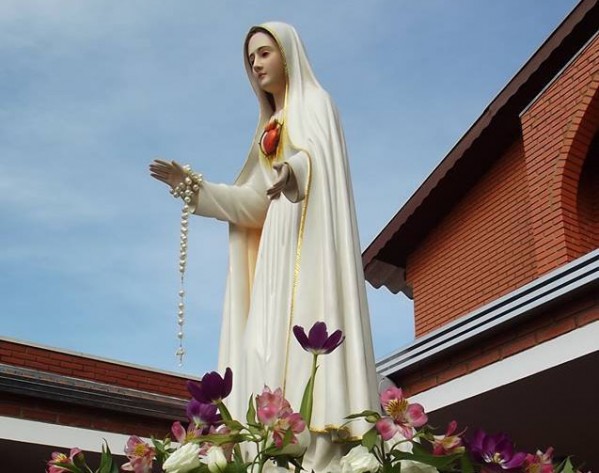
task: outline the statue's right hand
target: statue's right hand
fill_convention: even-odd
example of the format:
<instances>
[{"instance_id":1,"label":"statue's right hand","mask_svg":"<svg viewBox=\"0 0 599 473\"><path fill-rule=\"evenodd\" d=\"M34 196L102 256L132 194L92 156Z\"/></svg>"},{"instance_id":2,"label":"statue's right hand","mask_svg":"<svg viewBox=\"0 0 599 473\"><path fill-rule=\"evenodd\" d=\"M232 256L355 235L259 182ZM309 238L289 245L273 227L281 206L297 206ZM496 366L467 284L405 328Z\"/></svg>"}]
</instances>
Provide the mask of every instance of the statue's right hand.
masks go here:
<instances>
[{"instance_id":1,"label":"statue's right hand","mask_svg":"<svg viewBox=\"0 0 599 473\"><path fill-rule=\"evenodd\" d=\"M184 181L186 175L182 166L175 161L164 161L156 158L149 166L151 176L156 179L165 183L174 189L179 184Z\"/></svg>"}]
</instances>

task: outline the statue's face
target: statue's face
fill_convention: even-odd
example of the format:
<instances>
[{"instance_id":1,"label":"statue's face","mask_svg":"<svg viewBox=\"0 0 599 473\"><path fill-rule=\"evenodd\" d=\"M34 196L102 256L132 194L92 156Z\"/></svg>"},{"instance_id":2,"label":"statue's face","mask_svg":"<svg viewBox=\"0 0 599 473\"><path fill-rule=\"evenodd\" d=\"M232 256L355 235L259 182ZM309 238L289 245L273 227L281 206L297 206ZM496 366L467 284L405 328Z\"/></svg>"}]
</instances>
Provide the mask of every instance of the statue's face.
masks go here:
<instances>
[{"instance_id":1,"label":"statue's face","mask_svg":"<svg viewBox=\"0 0 599 473\"><path fill-rule=\"evenodd\" d=\"M261 89L272 94L277 94L284 92L286 83L285 69L281 53L276 43L272 37L262 32L257 32L250 37L248 44L248 51L247 51L249 62L252 68L252 74L259 85Z\"/></svg>"}]
</instances>

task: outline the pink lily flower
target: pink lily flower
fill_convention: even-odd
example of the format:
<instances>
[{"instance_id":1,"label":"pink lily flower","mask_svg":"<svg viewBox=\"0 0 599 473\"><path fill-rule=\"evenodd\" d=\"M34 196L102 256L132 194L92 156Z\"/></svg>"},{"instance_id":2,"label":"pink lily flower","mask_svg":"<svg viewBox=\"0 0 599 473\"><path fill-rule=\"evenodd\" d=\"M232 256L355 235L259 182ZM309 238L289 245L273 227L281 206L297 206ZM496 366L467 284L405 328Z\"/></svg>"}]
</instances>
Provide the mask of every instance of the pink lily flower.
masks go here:
<instances>
[{"instance_id":1,"label":"pink lily flower","mask_svg":"<svg viewBox=\"0 0 599 473\"><path fill-rule=\"evenodd\" d=\"M155 455L155 449L145 442L144 442L137 436L130 436L125 447L124 451L129 461L121 466L122 469L126 471L133 471L136 473L150 473L152 470L152 465Z\"/></svg>"},{"instance_id":2,"label":"pink lily flower","mask_svg":"<svg viewBox=\"0 0 599 473\"><path fill-rule=\"evenodd\" d=\"M543 453L542 451L538 450L535 455L531 454L527 454L524 460L524 469L525 473L554 473L553 460L552 456L553 454L553 449L551 446L547 451Z\"/></svg>"},{"instance_id":3,"label":"pink lily flower","mask_svg":"<svg viewBox=\"0 0 599 473\"><path fill-rule=\"evenodd\" d=\"M465 449L461 437L464 432L463 430L460 434L453 435L457 428L457 422L453 419L449 424L445 435L433 437L433 455L445 455L463 452Z\"/></svg>"},{"instance_id":4,"label":"pink lily flower","mask_svg":"<svg viewBox=\"0 0 599 473\"><path fill-rule=\"evenodd\" d=\"M74 464L74 458L83 451L78 448L71 449L68 458L66 454L59 452L53 452L51 455L51 460L48 461L47 466L48 466L47 473L64 473L69 471L69 470L55 464L57 463Z\"/></svg>"},{"instance_id":5,"label":"pink lily flower","mask_svg":"<svg viewBox=\"0 0 599 473\"><path fill-rule=\"evenodd\" d=\"M384 391L380 396L382 407L389 417L384 417L378 420L375 425L379 433L384 440L390 440L396 433L401 432L404 437L408 439L412 438L414 434L414 428L422 426L427 422L428 418L424 411L423 406L417 403L410 404L404 396L400 388L391 387Z\"/></svg>"}]
</instances>

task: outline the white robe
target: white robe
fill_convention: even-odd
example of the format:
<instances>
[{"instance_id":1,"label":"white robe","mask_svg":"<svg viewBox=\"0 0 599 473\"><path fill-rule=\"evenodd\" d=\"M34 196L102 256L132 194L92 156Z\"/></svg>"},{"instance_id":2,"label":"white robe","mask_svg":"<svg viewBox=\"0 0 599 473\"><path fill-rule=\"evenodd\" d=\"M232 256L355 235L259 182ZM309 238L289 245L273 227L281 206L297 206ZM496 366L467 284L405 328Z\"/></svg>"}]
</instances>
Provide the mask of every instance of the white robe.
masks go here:
<instances>
[{"instance_id":1,"label":"white robe","mask_svg":"<svg viewBox=\"0 0 599 473\"><path fill-rule=\"evenodd\" d=\"M264 385L274 388L281 387L294 409L299 410L303 391L310 373L312 357L301 349L291 333L292 325L301 325L307 330L317 321L325 321L330 332L341 328L347 339L333 354L320 357L316 383L311 431L321 433L336 431L345 421L344 416L367 409L378 409L377 384L367 304L349 169L341 124L331 99L314 78L300 40L293 28L281 23L262 24L276 39L285 57L288 80L280 159L289 164L297 181L298 192L293 196L289 192L270 202L265 191L275 180L276 174L257 146L260 133L272 111L264 95L248 73L260 102L261 110L257 131L247 160L234 185L215 184L204 180L197 199L195 213L229 222L230 259L219 354L219 371L231 366L233 373L233 392L227 402L234 418L244 419L250 394L260 393ZM359 422L349 425L349 436L361 436L367 425Z\"/></svg>"}]
</instances>

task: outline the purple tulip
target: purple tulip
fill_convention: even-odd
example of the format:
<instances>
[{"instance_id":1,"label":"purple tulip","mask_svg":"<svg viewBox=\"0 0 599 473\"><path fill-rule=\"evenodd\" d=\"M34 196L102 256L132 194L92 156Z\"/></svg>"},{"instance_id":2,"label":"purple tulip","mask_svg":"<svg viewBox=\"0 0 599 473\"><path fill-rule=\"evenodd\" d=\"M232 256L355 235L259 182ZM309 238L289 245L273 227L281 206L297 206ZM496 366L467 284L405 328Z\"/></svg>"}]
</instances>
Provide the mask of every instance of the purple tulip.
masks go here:
<instances>
[{"instance_id":1,"label":"purple tulip","mask_svg":"<svg viewBox=\"0 0 599 473\"><path fill-rule=\"evenodd\" d=\"M199 382L189 381L187 383L187 389L196 400L202 404L217 404L224 399L231 393L232 387L232 372L230 368L226 368L224 379L218 372L210 372L205 374Z\"/></svg>"},{"instance_id":2,"label":"purple tulip","mask_svg":"<svg viewBox=\"0 0 599 473\"><path fill-rule=\"evenodd\" d=\"M303 349L316 355L324 354L328 354L335 350L345 339L341 330L336 330L329 337L326 324L323 322L316 322L310 330L307 337L304 328L298 325L293 327L293 333Z\"/></svg>"},{"instance_id":3,"label":"purple tulip","mask_svg":"<svg viewBox=\"0 0 599 473\"><path fill-rule=\"evenodd\" d=\"M186 411L187 416L191 422L193 422L196 428L201 429L203 435L204 434L208 433L210 427L213 426L218 425L222 420L221 416L217 413L217 406L213 404L205 404L201 403L195 399L193 399L188 403Z\"/></svg>"},{"instance_id":4,"label":"purple tulip","mask_svg":"<svg viewBox=\"0 0 599 473\"><path fill-rule=\"evenodd\" d=\"M474 433L473 438L469 440L468 445L471 454L476 461L495 471L508 471L518 469L523 465L526 455L524 452L514 452L514 446L512 441L506 434L502 433L490 435L479 429Z\"/></svg>"}]
</instances>

